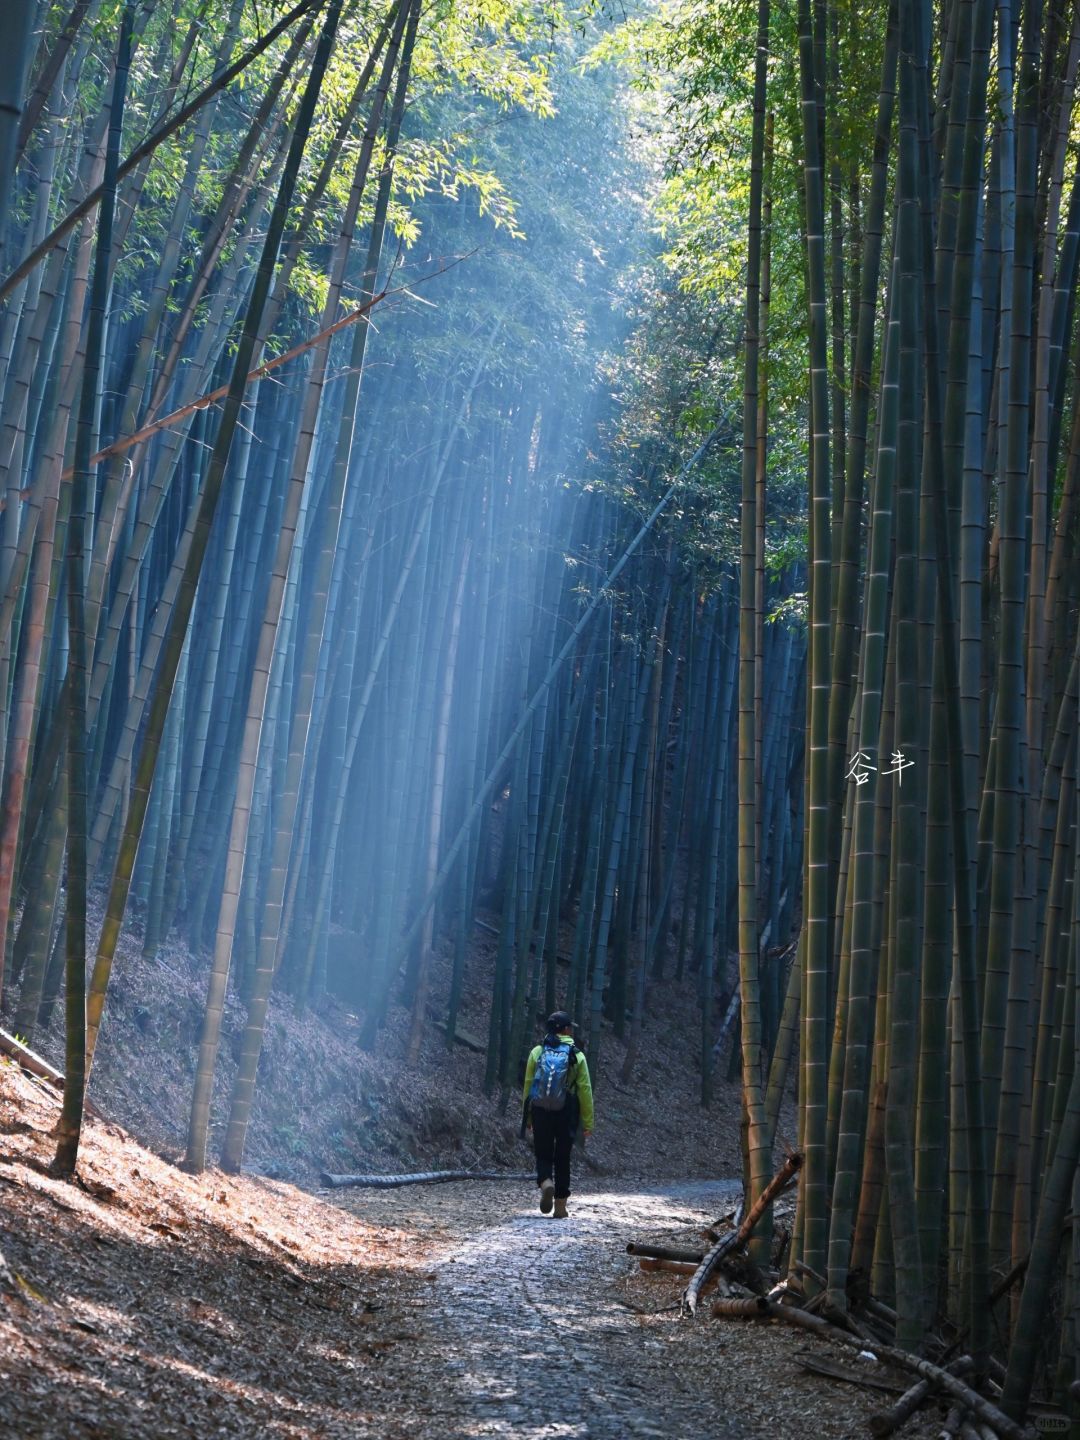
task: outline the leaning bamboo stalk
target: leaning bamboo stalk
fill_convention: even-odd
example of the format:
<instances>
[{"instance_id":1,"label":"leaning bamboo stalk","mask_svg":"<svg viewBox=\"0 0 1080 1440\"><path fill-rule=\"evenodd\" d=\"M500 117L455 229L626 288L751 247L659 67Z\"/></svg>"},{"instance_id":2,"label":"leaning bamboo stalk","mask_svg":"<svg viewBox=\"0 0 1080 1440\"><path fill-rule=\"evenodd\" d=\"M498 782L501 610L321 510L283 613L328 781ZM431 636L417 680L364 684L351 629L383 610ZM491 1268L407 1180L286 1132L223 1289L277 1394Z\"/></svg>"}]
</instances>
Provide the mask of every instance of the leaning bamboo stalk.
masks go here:
<instances>
[{"instance_id":1,"label":"leaning bamboo stalk","mask_svg":"<svg viewBox=\"0 0 1080 1440\"><path fill-rule=\"evenodd\" d=\"M66 921L66 969L65 1080L54 1167L59 1175L72 1176L77 1163L87 1080L86 950L87 907L87 711L87 640L85 620L85 550L93 471L90 459L103 351L121 136L131 55L134 8L128 2L121 20L89 310L87 351L76 437L66 568L69 659L68 774L68 843Z\"/></svg>"},{"instance_id":2,"label":"leaning bamboo stalk","mask_svg":"<svg viewBox=\"0 0 1080 1440\"><path fill-rule=\"evenodd\" d=\"M234 480L212 602L208 605L209 619L202 643L204 674L194 688L189 720L191 739L185 742L185 760L175 857L167 883L163 908L163 924L167 932L175 916L177 899L194 828L197 804L204 766L229 593L236 568L237 539L245 495L247 491L252 438L250 430L245 429L240 438L238 451L233 461Z\"/></svg>"},{"instance_id":3,"label":"leaning bamboo stalk","mask_svg":"<svg viewBox=\"0 0 1080 1440\"><path fill-rule=\"evenodd\" d=\"M810 0L798 0L800 90L806 207L806 241L810 351L811 434L810 561L810 652L808 657L807 876L804 906L804 946L800 1108L807 1167L800 1198L801 1242L804 1256L820 1270L825 1267L827 1250L827 1205L826 1108L830 939L830 836L835 797L830 794L829 704L831 663L830 567L831 563L831 477L822 140L818 112L822 68L816 61Z\"/></svg>"},{"instance_id":4,"label":"leaning bamboo stalk","mask_svg":"<svg viewBox=\"0 0 1080 1440\"><path fill-rule=\"evenodd\" d=\"M24 805L31 750L40 715L39 674L44 651L57 525L64 440L71 417L65 395L57 406L32 488L35 504L24 519L19 541L19 554L36 560L23 622L22 656L13 696L13 709L6 738L7 777L0 828L0 993L2 989L9 922L19 840L24 821ZM73 378L81 328L83 304L89 276L91 238L88 233L79 239L62 344L61 371ZM0 649L4 648L17 594L27 570L16 563L8 580L11 603L0 606Z\"/></svg>"},{"instance_id":5,"label":"leaning bamboo stalk","mask_svg":"<svg viewBox=\"0 0 1080 1440\"><path fill-rule=\"evenodd\" d=\"M119 529L115 526L108 543L110 550L101 574L110 573L108 608L99 608L90 689L90 725L96 722L98 705L113 666L148 547L152 544L160 516L177 481L183 450L200 414L206 413L201 409L186 416L166 435L148 479L141 484L142 493L130 523L121 561L114 565ZM192 389L197 388L197 378L213 361L213 356L220 351L233 321L233 294L240 289L239 304L244 296L240 282L250 245L260 227L261 209L255 207L235 245L233 256L223 274L197 347L190 359ZM140 467L140 451L129 461L132 487ZM130 495L120 503L128 511Z\"/></svg>"},{"instance_id":6,"label":"leaning bamboo stalk","mask_svg":"<svg viewBox=\"0 0 1080 1440\"><path fill-rule=\"evenodd\" d=\"M211 217L183 299L171 324L167 348L157 360L156 372L146 408L146 420L155 418L162 405L198 310L236 222L263 169L266 155L278 147L278 133L284 131L283 151L288 145L287 115L293 105L302 72L301 60L315 17L311 13L297 29L270 82L236 156L215 212ZM289 281L281 266L268 302L264 330L267 336L276 330L275 292Z\"/></svg>"},{"instance_id":7,"label":"leaning bamboo stalk","mask_svg":"<svg viewBox=\"0 0 1080 1440\"><path fill-rule=\"evenodd\" d=\"M436 498L452 454L456 436L465 423L473 395L489 359L489 354L500 325L497 321L462 397L461 406L420 500L413 528L398 566L395 587L387 600L377 640L370 656L359 692L352 705L344 750L341 756L336 795L329 819L327 853L330 858L322 869L314 910L317 917L327 913L333 876L332 858L337 852L345 805L348 778L352 771L360 736L391 637L401 612L403 601L421 545L427 534ZM386 854L393 856L396 848L395 836L401 813L400 795L390 803L391 825ZM395 906L384 897L379 919L384 928L389 925ZM393 935L378 935L376 954L386 956ZM378 1006L373 1006L367 1017L367 1027L372 1027ZM385 977L395 972L383 960L382 971Z\"/></svg>"},{"instance_id":8,"label":"leaning bamboo stalk","mask_svg":"<svg viewBox=\"0 0 1080 1440\"><path fill-rule=\"evenodd\" d=\"M0 72L0 221L6 228L13 178L15 169L27 74L33 49L33 37L36 6L30 0L8 0L0 25L0 39L4 46L4 64Z\"/></svg>"},{"instance_id":9,"label":"leaning bamboo stalk","mask_svg":"<svg viewBox=\"0 0 1080 1440\"><path fill-rule=\"evenodd\" d=\"M1073 1070L1052 1160L1047 1170L1025 1281L1019 1305L1002 1398L1003 1408L1016 1420L1022 1418L1029 1400L1045 1325L1046 1309L1054 1279L1062 1229L1080 1159L1080 1065L1073 1056ZM1080 930L1080 862L1074 879L1073 916L1074 945ZM1075 1004L1076 988L1067 997Z\"/></svg>"},{"instance_id":10,"label":"leaning bamboo stalk","mask_svg":"<svg viewBox=\"0 0 1080 1440\"><path fill-rule=\"evenodd\" d=\"M453 604L437 732L428 837L427 873L426 884L430 885L438 871L438 848L443 825L443 811L451 714L464 596L470 556L471 543L467 540L463 552L457 589ZM408 1049L408 1062L414 1065L418 1062L423 1038L427 1004L430 987L431 951L433 943L434 908L429 911L421 938L419 965Z\"/></svg>"},{"instance_id":11,"label":"leaning bamboo stalk","mask_svg":"<svg viewBox=\"0 0 1080 1440\"><path fill-rule=\"evenodd\" d=\"M280 355L249 372L245 383L253 383L264 378L283 365L327 341L340 331L358 322L392 292L383 289L366 302ZM162 430L169 428L190 415L228 397L230 387L226 383L141 428L132 434L118 439L91 457L91 463L98 463L105 458L122 453ZM64 471L64 479L70 478L71 470Z\"/></svg>"},{"instance_id":12,"label":"leaning bamboo stalk","mask_svg":"<svg viewBox=\"0 0 1080 1440\"><path fill-rule=\"evenodd\" d=\"M1034 415L1030 451L1031 477L1031 529L1027 615L1027 740L1030 748L1029 769L1035 774L1041 758L1049 692L1046 685L1047 636L1044 610L1047 586L1048 546L1052 500L1050 441L1051 425L1051 332L1054 318L1055 258L1057 249L1067 144L1080 59L1080 11L1074 10L1056 121L1052 164L1049 176L1047 205L1043 225L1035 351Z\"/></svg>"},{"instance_id":13,"label":"leaning bamboo stalk","mask_svg":"<svg viewBox=\"0 0 1080 1440\"><path fill-rule=\"evenodd\" d=\"M919 753L921 731L917 621L919 602L919 473L921 417L919 374L923 353L920 329L924 278L920 240L919 97L921 70L915 0L904 0L900 7L900 84L897 239L899 338L899 405L896 464L895 553L890 636L895 641L895 744L900 755ZM887 1187L900 1342L914 1346L922 1330L923 1293L913 1166L916 1060L919 977L915 954L919 943L921 845L920 826L921 785L903 784L899 774L892 809L891 851L895 880L890 886L889 984L883 990L887 1006L886 1031L888 1055L881 1077L887 1081L884 1128Z\"/></svg>"},{"instance_id":14,"label":"leaning bamboo stalk","mask_svg":"<svg viewBox=\"0 0 1080 1440\"><path fill-rule=\"evenodd\" d=\"M862 1139L866 1125L869 1101L868 1082L873 1047L878 959L875 931L876 829L883 819L881 799L865 784L856 784L851 867L851 924L845 940L850 947L848 1013L838 1139L831 1200L828 1260L829 1305L837 1313L846 1307L846 1289L859 1196L865 1168ZM897 426L899 417L899 319L894 305L886 319L876 454L871 487L872 526L869 543L864 605L865 613L858 698L857 754L870 754L877 746L880 733L886 662L888 598L891 581ZM895 87L895 55L883 81L883 91ZM898 284L894 272L890 292Z\"/></svg>"},{"instance_id":15,"label":"leaning bamboo stalk","mask_svg":"<svg viewBox=\"0 0 1080 1440\"><path fill-rule=\"evenodd\" d=\"M134 346L134 354L124 399L119 409L121 433L134 428L154 356L160 344L160 328L180 260L185 231L195 200L197 179L201 171L217 104L216 100L205 108L188 142L184 174L176 196L172 218L162 238L156 273L148 288L142 330ZM138 461L132 464L127 479L122 462L117 457L106 471L92 532L87 583L87 630L92 645L97 633L98 612L117 535L123 527ZM228 59L240 11L238 0L233 0L216 57L221 64ZM169 384L172 372L166 369L159 376L155 388Z\"/></svg>"},{"instance_id":16,"label":"leaning bamboo stalk","mask_svg":"<svg viewBox=\"0 0 1080 1440\"><path fill-rule=\"evenodd\" d=\"M34 87L19 117L18 133L16 145L17 154L21 156L49 100L50 95L64 65L76 35L91 5L91 0L76 0L49 53L36 68ZM28 0L26 4L14 5L10 9L31 12L34 6ZM44 35L39 46L44 51ZM5 47L10 43L5 37Z\"/></svg>"},{"instance_id":17,"label":"leaning bamboo stalk","mask_svg":"<svg viewBox=\"0 0 1080 1440\"><path fill-rule=\"evenodd\" d=\"M777 1196L802 1167L804 1157L797 1152L791 1154L751 1207L737 1229L721 1239L705 1254L684 1291L683 1302L691 1313L695 1313L700 1293L710 1274L725 1256L745 1245L759 1220Z\"/></svg>"},{"instance_id":18,"label":"leaning bamboo stalk","mask_svg":"<svg viewBox=\"0 0 1080 1440\"><path fill-rule=\"evenodd\" d=\"M761 863L760 706L757 702L759 609L757 558L759 531L758 502L759 481L758 424L761 346L762 224L766 122L766 92L770 15L770 0L758 0L748 230L740 524L741 540L738 648L738 715L737 796L738 818L737 891L742 1089L748 1122L748 1201L753 1201L768 1185L771 1151L762 1074L764 1053L762 1018L761 949L759 930L759 874ZM703 1089L707 1088L710 1057L703 1056ZM768 1237L764 1234L754 1243L768 1251Z\"/></svg>"}]
</instances>

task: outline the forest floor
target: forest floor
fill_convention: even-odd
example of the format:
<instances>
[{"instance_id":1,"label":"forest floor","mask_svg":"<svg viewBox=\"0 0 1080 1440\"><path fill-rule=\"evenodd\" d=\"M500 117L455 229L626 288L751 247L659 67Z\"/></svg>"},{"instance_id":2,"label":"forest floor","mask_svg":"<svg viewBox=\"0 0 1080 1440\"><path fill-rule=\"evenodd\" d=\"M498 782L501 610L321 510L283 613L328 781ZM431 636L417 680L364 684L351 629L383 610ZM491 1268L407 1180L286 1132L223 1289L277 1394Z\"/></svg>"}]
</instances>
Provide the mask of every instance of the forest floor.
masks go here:
<instances>
[{"instance_id":1,"label":"forest floor","mask_svg":"<svg viewBox=\"0 0 1080 1440\"><path fill-rule=\"evenodd\" d=\"M680 1440L815 1432L815 1440L865 1435L864 1419L883 1397L870 1376L853 1387L806 1373L799 1359L809 1342L787 1329L679 1316L680 1276L643 1272L625 1250L628 1239L700 1246L703 1227L728 1207L739 1164L739 1084L723 1079L727 1055L718 1061L714 1105L700 1107L700 1015L696 978L668 979L651 994L637 1068L624 1082L625 1042L605 1023L597 1076L597 1131L577 1160L569 1221L540 1216L528 1181L319 1192L320 1170L386 1172L448 1168L526 1170L532 1157L518 1135L519 1096L482 1090L494 939L480 926L469 959L460 1027L477 1048L452 1047L432 1023L417 1067L405 1064L409 1013L395 1006L372 1052L359 1049L360 1017L331 997L315 1012L272 998L243 1176L180 1171L207 963L173 940L153 958L143 957L137 931L123 935L90 1090L103 1119L87 1120L77 1185L48 1175L58 1097L11 1062L0 1061L0 1257L0 1436L31 1440L166 1440L170 1437L367 1437L438 1440L490 1435L538 1440L625 1440L644 1435ZM215 1088L211 1149L225 1119L244 1010L230 990ZM60 1005L51 1026L27 1038L54 1063L63 1065ZM444 955L435 963L432 1021L445 1005L450 964ZM794 1141L794 1107L784 1105L779 1146Z\"/></svg>"},{"instance_id":2,"label":"forest floor","mask_svg":"<svg viewBox=\"0 0 1080 1440\"><path fill-rule=\"evenodd\" d=\"M28 1440L167 1440L171 1437L309 1437L313 1440L455 1440L486 1435L538 1440L706 1440L814 1432L816 1440L866 1435L865 1419L884 1397L876 1385L904 1382L873 1364L863 1386L843 1386L804 1372L799 1356L822 1348L789 1330L678 1314L679 1276L642 1273L624 1250L627 1239L699 1244L702 1227L730 1206L734 1188L728 1181L577 1179L567 1222L539 1215L534 1186L506 1181L316 1194L260 1176L186 1175L108 1121L87 1120L78 1184L60 1182L47 1173L59 1100L6 1060L0 1066L0 1420L0 1434ZM906 1437L933 1433L933 1415L902 1432Z\"/></svg>"}]
</instances>

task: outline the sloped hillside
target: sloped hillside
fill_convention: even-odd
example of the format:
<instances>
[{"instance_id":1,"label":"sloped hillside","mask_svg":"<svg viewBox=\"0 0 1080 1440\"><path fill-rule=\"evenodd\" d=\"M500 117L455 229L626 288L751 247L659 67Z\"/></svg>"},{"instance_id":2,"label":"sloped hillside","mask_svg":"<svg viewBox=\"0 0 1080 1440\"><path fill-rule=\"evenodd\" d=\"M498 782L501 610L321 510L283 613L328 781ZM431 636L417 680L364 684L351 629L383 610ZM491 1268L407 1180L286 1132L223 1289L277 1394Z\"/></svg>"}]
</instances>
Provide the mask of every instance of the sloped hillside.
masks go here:
<instances>
[{"instance_id":1,"label":"sloped hillside","mask_svg":"<svg viewBox=\"0 0 1080 1440\"><path fill-rule=\"evenodd\" d=\"M297 1011L288 1000L273 997L245 1163L249 1170L311 1186L321 1169L388 1171L432 1167L520 1169L527 1153L519 1135L518 1097L483 1094L484 1057L458 1044L448 1051L442 1034L432 1023L418 1067L405 1065L407 1016L395 1008L372 1054L359 1048L359 1017L330 998L319 1011ZM652 997L636 1074L628 1086L618 1079L626 1049L607 1028L596 1090L598 1123L585 1163L599 1173L639 1178L732 1176L739 1173L739 1088L720 1079L712 1109L700 1107L696 1044L697 1004L694 981L665 983ZM101 1110L169 1160L183 1153L205 985L205 962L172 940L153 961L142 957L137 931L122 940L92 1080L92 1095ZM479 929L468 970L461 1026L469 1036L486 1038L494 939ZM223 1125L244 1011L230 991L216 1083L213 1138ZM51 1030L31 1037L36 1048L61 1067L63 1050L59 1006ZM449 985L448 962L439 960L433 980L432 1018L443 1013ZM795 1138L790 1123L780 1141Z\"/></svg>"}]
</instances>

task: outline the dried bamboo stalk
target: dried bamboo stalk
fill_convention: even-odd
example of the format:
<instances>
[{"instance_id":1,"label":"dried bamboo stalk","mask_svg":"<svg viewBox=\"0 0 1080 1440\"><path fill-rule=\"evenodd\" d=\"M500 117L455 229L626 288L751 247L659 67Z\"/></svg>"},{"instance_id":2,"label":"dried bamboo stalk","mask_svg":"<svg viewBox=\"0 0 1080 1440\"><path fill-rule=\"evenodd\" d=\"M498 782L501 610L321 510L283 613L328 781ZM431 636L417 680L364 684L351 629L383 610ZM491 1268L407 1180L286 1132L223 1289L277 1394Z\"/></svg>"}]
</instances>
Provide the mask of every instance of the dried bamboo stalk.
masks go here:
<instances>
[{"instance_id":1,"label":"dried bamboo stalk","mask_svg":"<svg viewBox=\"0 0 1080 1440\"><path fill-rule=\"evenodd\" d=\"M1003 1440L1032 1440L1034 1432L1013 1420L956 1375L908 1351L873 1341L868 1342L798 1308L777 1304L760 1296L752 1300L733 1302L716 1302L712 1313L719 1315L778 1319L787 1324L810 1331L849 1348L869 1350L880 1361L905 1369L927 1379L952 1395L980 1421L987 1425Z\"/></svg>"},{"instance_id":2,"label":"dried bamboo stalk","mask_svg":"<svg viewBox=\"0 0 1080 1440\"><path fill-rule=\"evenodd\" d=\"M0 1029L0 1054L7 1055L33 1076L45 1081L59 1091L63 1091L64 1081L64 1073L54 1067L42 1057L4 1030ZM96 1105L86 1099L84 1107L88 1114L99 1119L104 1118Z\"/></svg>"},{"instance_id":3,"label":"dried bamboo stalk","mask_svg":"<svg viewBox=\"0 0 1080 1440\"><path fill-rule=\"evenodd\" d=\"M321 1183L331 1188L355 1187L366 1188L395 1188L412 1184L439 1183L455 1181L485 1180L490 1181L520 1181L534 1178L531 1172L484 1171L480 1172L458 1171L434 1171L411 1174L377 1175L321 1173Z\"/></svg>"},{"instance_id":4,"label":"dried bamboo stalk","mask_svg":"<svg viewBox=\"0 0 1080 1440\"><path fill-rule=\"evenodd\" d=\"M719 1240L704 1256L684 1291L683 1304L694 1314L702 1288L710 1274L726 1255L746 1244L758 1221L775 1198L799 1172L803 1162L801 1153L793 1152L752 1206L737 1230Z\"/></svg>"},{"instance_id":5,"label":"dried bamboo stalk","mask_svg":"<svg viewBox=\"0 0 1080 1440\"><path fill-rule=\"evenodd\" d=\"M666 1272L690 1277L694 1274L697 1267L694 1262L681 1261L643 1256L639 1260L640 1269L645 1272Z\"/></svg>"},{"instance_id":6,"label":"dried bamboo stalk","mask_svg":"<svg viewBox=\"0 0 1080 1440\"><path fill-rule=\"evenodd\" d=\"M704 1257L704 1252L699 1249L694 1249L645 1244L636 1242L629 1242L626 1247L627 1253L634 1256L690 1263L696 1266Z\"/></svg>"},{"instance_id":7,"label":"dried bamboo stalk","mask_svg":"<svg viewBox=\"0 0 1080 1440\"><path fill-rule=\"evenodd\" d=\"M963 1420L964 1413L962 1407L954 1404L950 1409L939 1435L938 1440L953 1440L958 1433Z\"/></svg>"},{"instance_id":8,"label":"dried bamboo stalk","mask_svg":"<svg viewBox=\"0 0 1080 1440\"><path fill-rule=\"evenodd\" d=\"M871 1414L867 1422L872 1433L879 1437L888 1436L898 1429L924 1402L936 1388L929 1378L921 1378L898 1398L895 1404ZM966 1355L949 1367L951 1373L962 1374L969 1373L973 1368L973 1361Z\"/></svg>"}]
</instances>

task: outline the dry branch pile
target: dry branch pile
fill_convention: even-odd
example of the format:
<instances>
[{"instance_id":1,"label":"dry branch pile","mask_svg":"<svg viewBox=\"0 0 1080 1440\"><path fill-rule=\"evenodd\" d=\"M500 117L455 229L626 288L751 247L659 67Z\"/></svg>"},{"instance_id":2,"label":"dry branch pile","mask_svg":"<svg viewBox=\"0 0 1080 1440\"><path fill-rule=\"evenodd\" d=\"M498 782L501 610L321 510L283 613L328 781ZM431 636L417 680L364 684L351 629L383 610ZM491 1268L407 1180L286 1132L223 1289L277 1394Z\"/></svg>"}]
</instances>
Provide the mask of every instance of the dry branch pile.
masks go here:
<instances>
[{"instance_id":1,"label":"dry branch pile","mask_svg":"<svg viewBox=\"0 0 1080 1440\"><path fill-rule=\"evenodd\" d=\"M797 1181L803 1156L792 1153L744 1217L741 1205L734 1213L705 1232L713 1242L706 1252L629 1241L626 1252L637 1257L642 1271L665 1271L690 1277L681 1298L683 1310L693 1314L705 1287L718 1282L722 1292L711 1308L717 1318L758 1319L796 1327L855 1352L861 1362L888 1365L918 1377L906 1389L836 1365L805 1358L805 1368L837 1380L900 1392L895 1402L872 1413L866 1422L875 1437L891 1436L926 1404L946 1396L952 1403L941 1435L966 1436L968 1440L1032 1440L1037 1431L1011 1419L996 1403L1002 1392L992 1360L980 1375L970 1355L955 1356L958 1340L949 1345L933 1335L925 1338L926 1357L895 1346L896 1313L857 1284L851 1286L848 1314L834 1315L827 1309L825 1279L797 1260L785 1273L786 1236L774 1247L772 1267L761 1271L745 1254L751 1235L777 1196Z\"/></svg>"}]
</instances>

